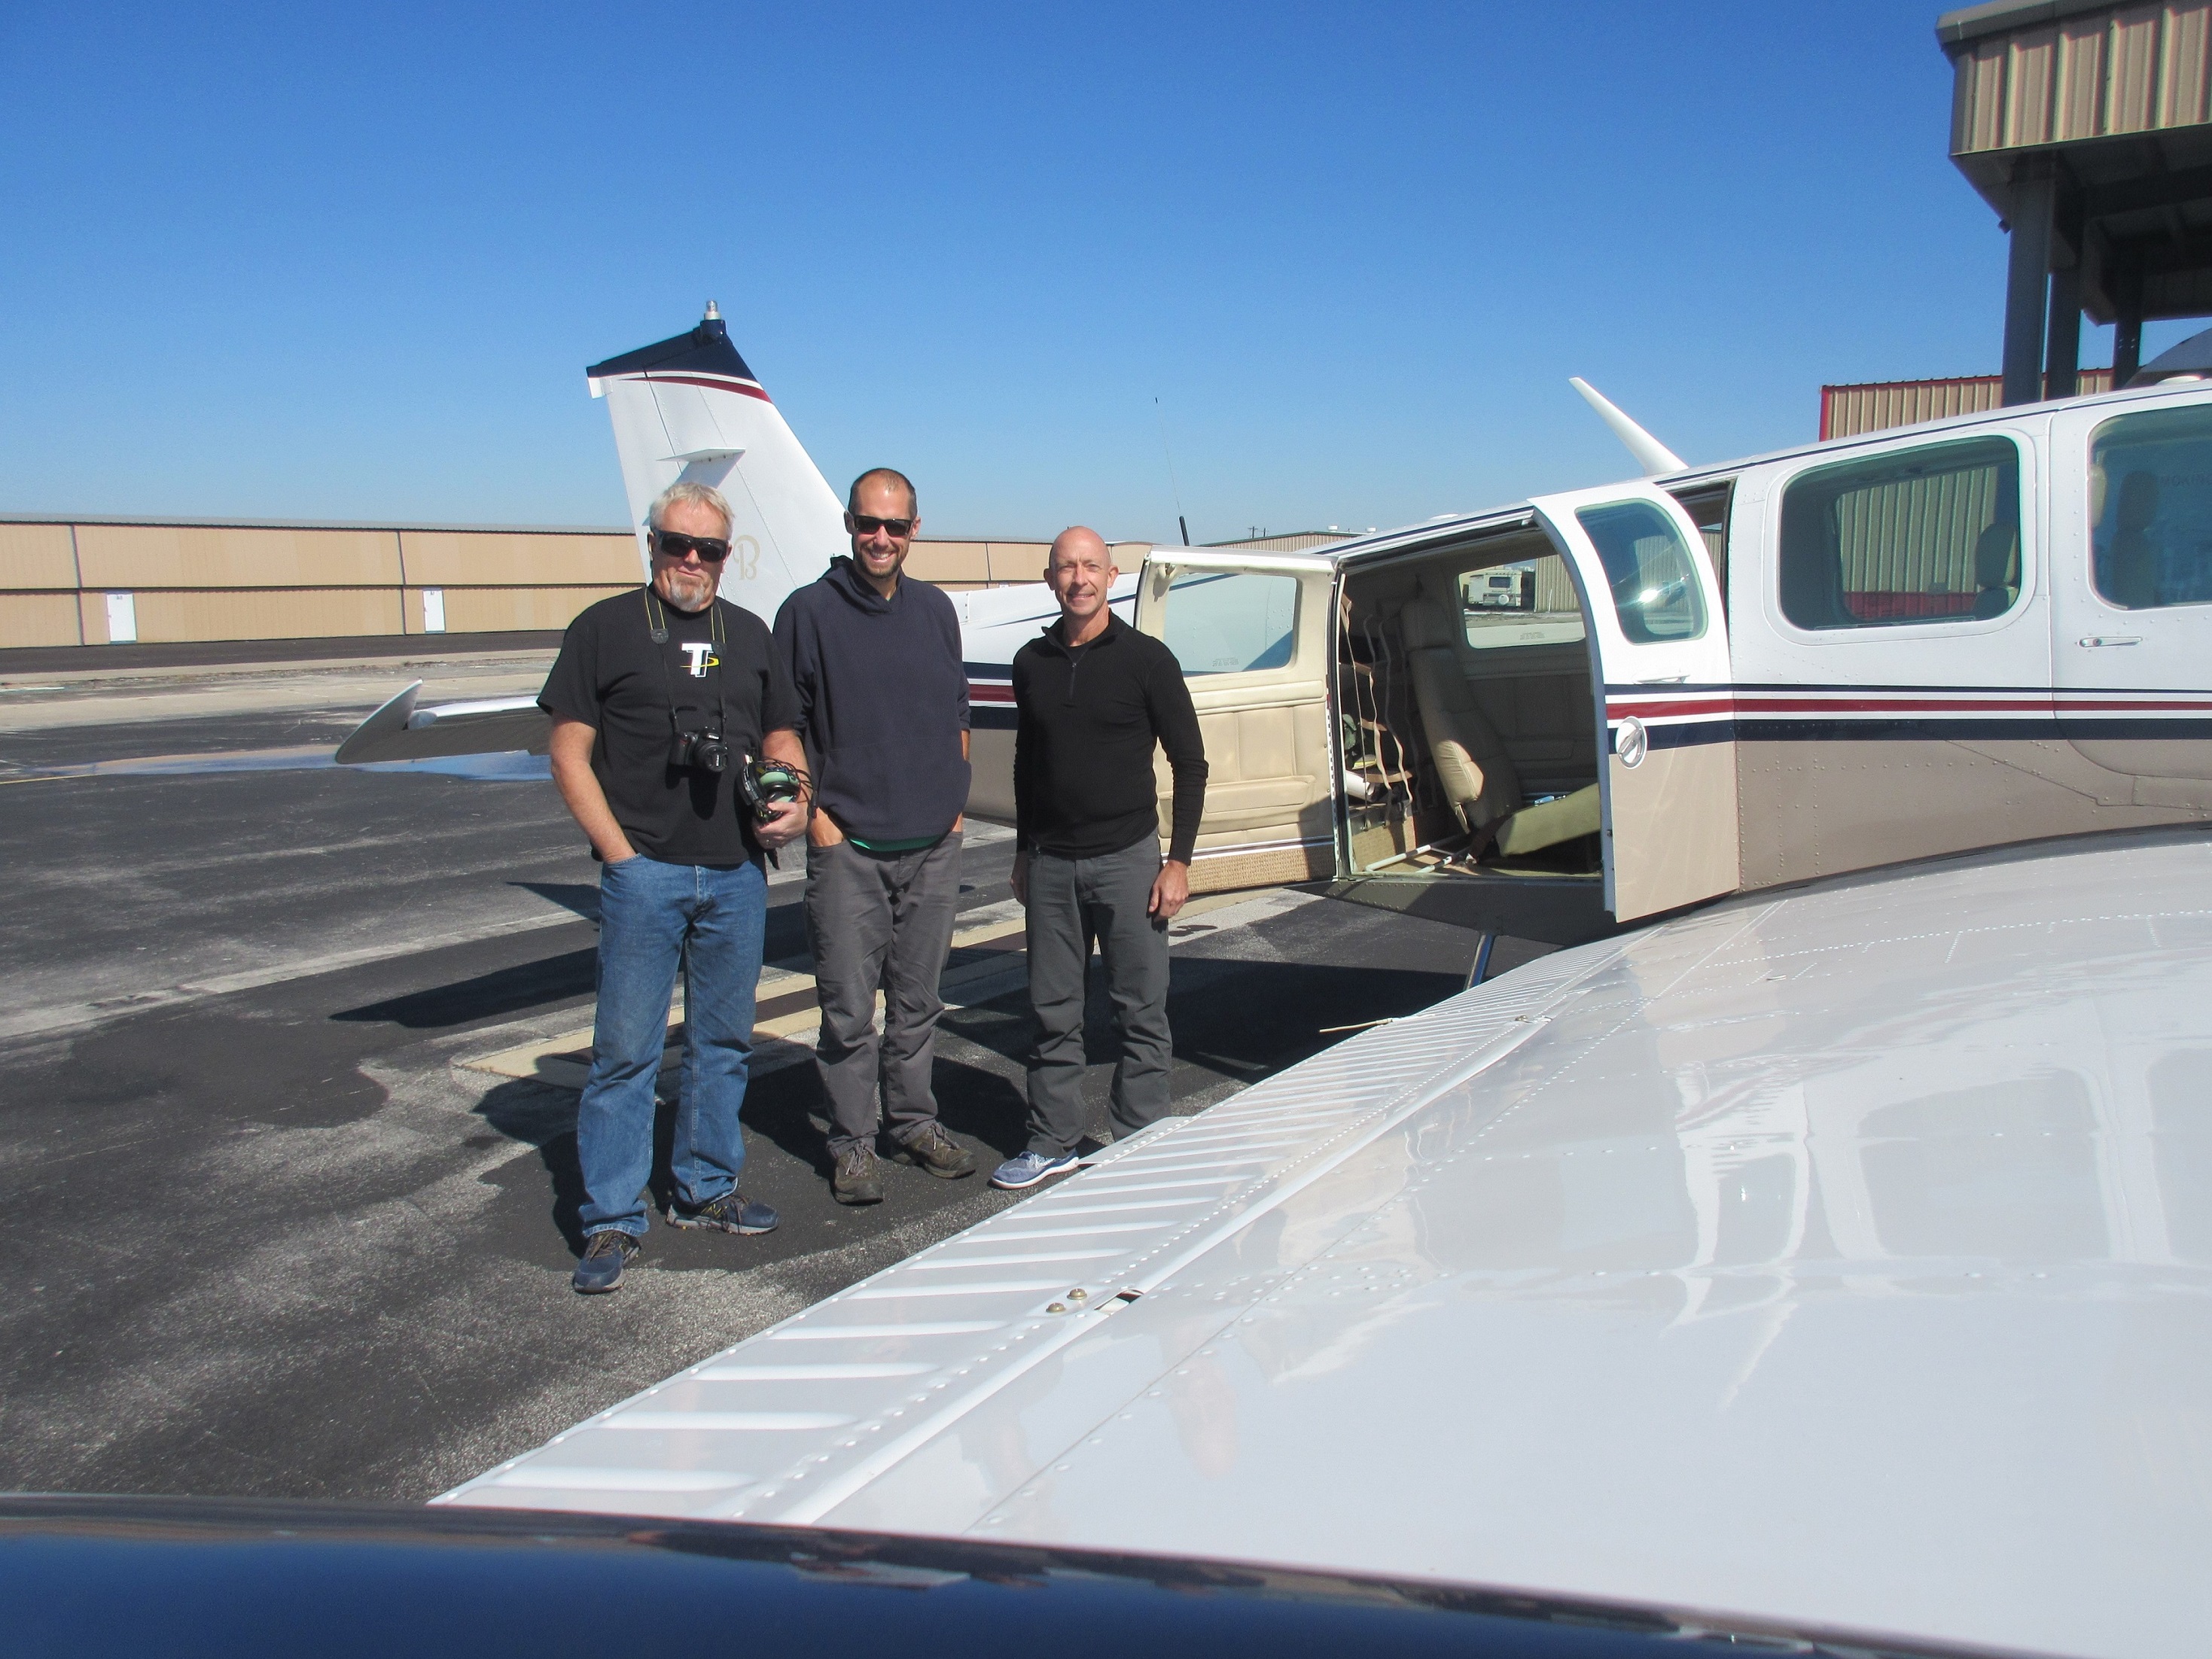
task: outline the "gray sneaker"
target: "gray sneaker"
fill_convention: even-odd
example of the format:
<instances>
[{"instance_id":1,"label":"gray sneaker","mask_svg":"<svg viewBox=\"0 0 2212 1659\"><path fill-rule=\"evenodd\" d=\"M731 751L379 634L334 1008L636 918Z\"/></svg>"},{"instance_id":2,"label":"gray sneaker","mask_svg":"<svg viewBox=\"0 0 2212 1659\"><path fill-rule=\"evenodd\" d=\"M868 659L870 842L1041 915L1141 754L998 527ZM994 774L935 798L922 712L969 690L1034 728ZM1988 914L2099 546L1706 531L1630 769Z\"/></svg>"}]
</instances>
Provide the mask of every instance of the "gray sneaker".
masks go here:
<instances>
[{"instance_id":1,"label":"gray sneaker","mask_svg":"<svg viewBox=\"0 0 2212 1659\"><path fill-rule=\"evenodd\" d=\"M884 1195L881 1164L872 1147L864 1142L853 1142L836 1153L830 1186L834 1200L843 1205L854 1206L881 1202Z\"/></svg>"},{"instance_id":2,"label":"gray sneaker","mask_svg":"<svg viewBox=\"0 0 2212 1659\"><path fill-rule=\"evenodd\" d=\"M897 1156L902 1162L920 1166L936 1176L951 1180L972 1174L976 1167L973 1154L958 1145L934 1120L924 1123L902 1144Z\"/></svg>"},{"instance_id":3,"label":"gray sneaker","mask_svg":"<svg viewBox=\"0 0 2212 1659\"><path fill-rule=\"evenodd\" d=\"M1053 1155L1027 1150L999 1165L989 1180L992 1187L1011 1190L1025 1189L1051 1177L1076 1170L1080 1161L1073 1152Z\"/></svg>"}]
</instances>

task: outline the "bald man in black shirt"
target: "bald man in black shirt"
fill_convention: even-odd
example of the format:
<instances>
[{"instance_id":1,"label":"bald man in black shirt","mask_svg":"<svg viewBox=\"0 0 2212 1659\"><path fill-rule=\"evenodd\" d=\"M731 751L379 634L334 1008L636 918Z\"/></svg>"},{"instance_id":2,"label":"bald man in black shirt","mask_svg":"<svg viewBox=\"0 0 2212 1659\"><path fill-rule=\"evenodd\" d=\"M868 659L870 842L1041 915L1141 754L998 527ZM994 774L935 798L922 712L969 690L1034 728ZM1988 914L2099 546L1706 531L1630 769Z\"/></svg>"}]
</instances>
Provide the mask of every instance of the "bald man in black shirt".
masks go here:
<instances>
[{"instance_id":1,"label":"bald man in black shirt","mask_svg":"<svg viewBox=\"0 0 2212 1659\"><path fill-rule=\"evenodd\" d=\"M1061 617L1016 655L1012 673L1018 713L1015 771L1018 843L1013 875L1014 895L1024 903L1035 1044L1029 1063L1030 1148L994 1171L993 1185L1023 1189L1072 1168L1086 1117L1082 1097L1085 985L1091 939L1101 946L1120 1054L1110 1104L1117 1131L1130 1133L1167 1113L1173 1045L1165 1008L1169 981L1167 926L1188 898L1188 873L1202 809L1207 770L1198 720L1179 665L1165 646L1112 616L1108 600L1116 572L1103 538L1076 526L1055 539L1045 575L1060 604ZM1160 854L1153 755L1164 748L1174 779L1170 847Z\"/></svg>"}]
</instances>

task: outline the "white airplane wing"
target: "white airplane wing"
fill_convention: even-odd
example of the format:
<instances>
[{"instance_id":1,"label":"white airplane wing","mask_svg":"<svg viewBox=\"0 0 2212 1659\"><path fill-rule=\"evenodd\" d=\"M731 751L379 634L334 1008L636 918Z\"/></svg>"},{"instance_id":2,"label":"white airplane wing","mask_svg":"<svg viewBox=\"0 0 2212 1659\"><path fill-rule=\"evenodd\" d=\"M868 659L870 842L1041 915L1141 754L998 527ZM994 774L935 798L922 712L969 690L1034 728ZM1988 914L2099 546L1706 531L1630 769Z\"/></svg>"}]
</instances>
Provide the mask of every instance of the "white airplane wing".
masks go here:
<instances>
[{"instance_id":1,"label":"white airplane wing","mask_svg":"<svg viewBox=\"0 0 2212 1659\"><path fill-rule=\"evenodd\" d=\"M2033 1651L2133 1656L2194 1652L2212 1624L2212 1443L2203 1405L2212 1366L2212 1115L2203 1106L2206 1007L2212 1006L2212 872L2201 833L1979 857L1723 905L1554 957L1329 1050L1211 1109L1114 1146L1073 1177L709 1358L447 1494L441 1503L745 1520L1243 1559L1687 1606Z\"/></svg>"},{"instance_id":2,"label":"white airplane wing","mask_svg":"<svg viewBox=\"0 0 2212 1659\"><path fill-rule=\"evenodd\" d=\"M340 764L362 764L469 755L523 751L540 755L550 752L550 719L532 697L466 702L417 708L416 702L423 683L417 680L380 708L338 746L333 758Z\"/></svg>"}]
</instances>

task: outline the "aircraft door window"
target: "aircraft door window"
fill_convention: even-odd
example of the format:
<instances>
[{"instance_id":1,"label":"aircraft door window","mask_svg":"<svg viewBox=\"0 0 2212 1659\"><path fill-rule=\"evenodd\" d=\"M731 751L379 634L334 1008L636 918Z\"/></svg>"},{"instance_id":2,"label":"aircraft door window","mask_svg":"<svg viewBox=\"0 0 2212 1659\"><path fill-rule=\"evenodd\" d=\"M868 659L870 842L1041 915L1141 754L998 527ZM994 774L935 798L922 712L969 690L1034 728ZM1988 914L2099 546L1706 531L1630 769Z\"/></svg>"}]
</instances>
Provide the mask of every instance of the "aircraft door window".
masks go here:
<instances>
[{"instance_id":1,"label":"aircraft door window","mask_svg":"<svg viewBox=\"0 0 2212 1659\"><path fill-rule=\"evenodd\" d=\"M1707 627L1705 607L1690 550L1671 518L1652 501L1630 501L1578 508L1575 516L1599 555L1611 589L1612 601L1623 635L1632 644L1666 643L1700 638Z\"/></svg>"},{"instance_id":2,"label":"aircraft door window","mask_svg":"<svg viewBox=\"0 0 2212 1659\"><path fill-rule=\"evenodd\" d=\"M2090 485L2094 582L2100 596L2120 608L2143 609L2212 602L2212 408L2193 406L2124 416L2100 425L2092 439Z\"/></svg>"},{"instance_id":3,"label":"aircraft door window","mask_svg":"<svg viewBox=\"0 0 2212 1659\"><path fill-rule=\"evenodd\" d=\"M1808 471L1789 482L1782 503L1778 590L1783 614L1799 629L1828 630L1991 618L2007 613L2018 603L2021 591L2020 466L2017 450L2005 439L1980 439L1935 445Z\"/></svg>"},{"instance_id":4,"label":"aircraft door window","mask_svg":"<svg viewBox=\"0 0 2212 1659\"><path fill-rule=\"evenodd\" d=\"M1294 649L1298 581L1294 575L1262 573L1194 571L1174 578L1166 603L1163 640L1188 676L1243 672L1285 668L1291 664Z\"/></svg>"}]
</instances>

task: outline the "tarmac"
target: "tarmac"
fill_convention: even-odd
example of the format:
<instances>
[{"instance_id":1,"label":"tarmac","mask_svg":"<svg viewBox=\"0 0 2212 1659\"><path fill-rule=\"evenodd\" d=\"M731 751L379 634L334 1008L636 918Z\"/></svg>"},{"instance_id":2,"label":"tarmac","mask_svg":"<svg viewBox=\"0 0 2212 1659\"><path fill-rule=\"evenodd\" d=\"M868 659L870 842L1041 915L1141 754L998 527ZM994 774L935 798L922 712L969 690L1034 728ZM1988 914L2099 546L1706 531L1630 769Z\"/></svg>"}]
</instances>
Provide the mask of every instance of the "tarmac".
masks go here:
<instances>
[{"instance_id":1,"label":"tarmac","mask_svg":"<svg viewBox=\"0 0 2212 1659\"><path fill-rule=\"evenodd\" d=\"M433 699L532 694L550 657L544 650L399 659L118 665L114 671L0 672L0 849L11 888L0 917L0 1170L15 1291L0 1307L0 1487L421 1500L1019 1198L890 1165L884 1204L853 1211L831 1202L811 1046L811 993L797 861L772 874L759 1069L748 1098L745 1191L782 1211L781 1228L756 1239L654 1228L617 1295L582 1299L567 1288L575 1249L574 1060L590 1025L597 890L593 863L538 766L341 769L327 753L359 718L419 674ZM1455 928L1279 890L1195 904L1174 930L1175 1109L1194 1112L1336 1041L1345 1029L1419 1010L1460 988L1474 940ZM948 969L935 1079L943 1121L985 1168L1023 1146L1026 1013L1006 831L974 825L965 848L961 946ZM1094 996L1093 1130L1103 1138L1111 1042ZM1538 952L1503 940L1493 974Z\"/></svg>"}]
</instances>

